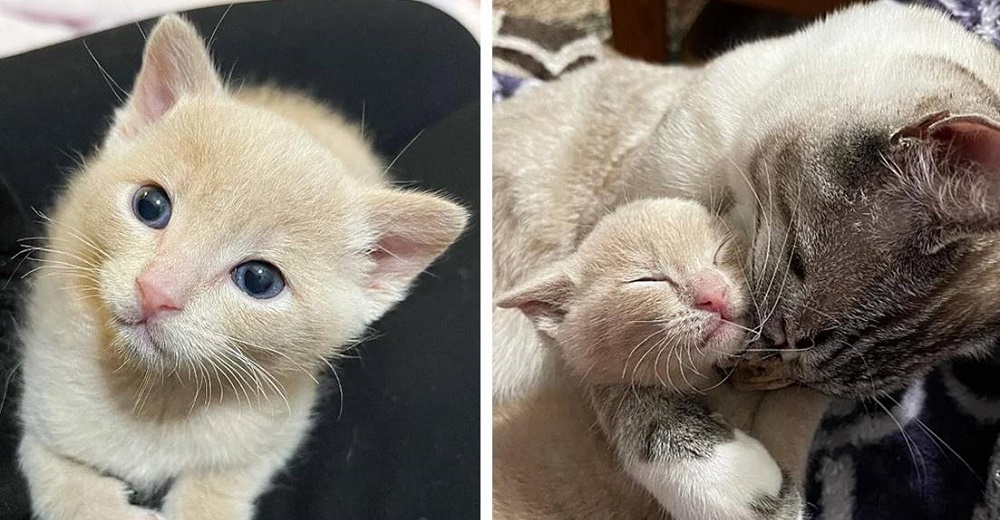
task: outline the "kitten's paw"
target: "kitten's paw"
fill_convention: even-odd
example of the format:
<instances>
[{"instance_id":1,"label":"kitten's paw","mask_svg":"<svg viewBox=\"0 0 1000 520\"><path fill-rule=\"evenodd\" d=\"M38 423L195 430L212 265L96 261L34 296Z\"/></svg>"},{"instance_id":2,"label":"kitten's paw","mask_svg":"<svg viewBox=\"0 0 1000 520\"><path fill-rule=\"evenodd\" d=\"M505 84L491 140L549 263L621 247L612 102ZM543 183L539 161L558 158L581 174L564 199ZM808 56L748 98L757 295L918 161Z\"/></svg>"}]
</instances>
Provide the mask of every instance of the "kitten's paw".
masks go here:
<instances>
[{"instance_id":1,"label":"kitten's paw","mask_svg":"<svg viewBox=\"0 0 1000 520\"><path fill-rule=\"evenodd\" d=\"M796 490L763 445L755 439L738 430L733 430L733 439L714 445L709 456L653 460L629 465L629 473L656 497L676 520L792 520L797 519L801 509L801 501Z\"/></svg>"},{"instance_id":2,"label":"kitten's paw","mask_svg":"<svg viewBox=\"0 0 1000 520\"><path fill-rule=\"evenodd\" d=\"M129 512L128 520L166 520L166 517L155 511L134 506L131 506Z\"/></svg>"}]
</instances>

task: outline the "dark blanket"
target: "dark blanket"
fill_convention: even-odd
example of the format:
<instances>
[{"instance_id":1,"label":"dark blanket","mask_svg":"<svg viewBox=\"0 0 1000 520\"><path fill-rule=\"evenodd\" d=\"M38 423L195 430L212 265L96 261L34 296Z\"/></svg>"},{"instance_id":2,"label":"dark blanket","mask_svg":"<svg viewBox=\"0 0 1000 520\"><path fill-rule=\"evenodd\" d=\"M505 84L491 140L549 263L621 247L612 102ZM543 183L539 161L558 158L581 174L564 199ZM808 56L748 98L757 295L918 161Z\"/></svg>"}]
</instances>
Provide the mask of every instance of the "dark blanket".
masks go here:
<instances>
[{"instance_id":1,"label":"dark blanket","mask_svg":"<svg viewBox=\"0 0 1000 520\"><path fill-rule=\"evenodd\" d=\"M836 401L825 419L813 447L807 491L809 519L830 520L1000 520L1000 359L977 361L955 361L905 390L862 402ZM968 29L1000 46L1000 0L929 0L921 3L942 9ZM551 43L546 48L538 47L534 55L506 53L494 60L494 101L505 99L541 80L518 74L515 67L523 63L546 63L546 56L558 53L558 47ZM497 28L501 42L523 35L523 24L500 23ZM578 48L586 36L556 28L565 37L561 45Z\"/></svg>"}]
</instances>

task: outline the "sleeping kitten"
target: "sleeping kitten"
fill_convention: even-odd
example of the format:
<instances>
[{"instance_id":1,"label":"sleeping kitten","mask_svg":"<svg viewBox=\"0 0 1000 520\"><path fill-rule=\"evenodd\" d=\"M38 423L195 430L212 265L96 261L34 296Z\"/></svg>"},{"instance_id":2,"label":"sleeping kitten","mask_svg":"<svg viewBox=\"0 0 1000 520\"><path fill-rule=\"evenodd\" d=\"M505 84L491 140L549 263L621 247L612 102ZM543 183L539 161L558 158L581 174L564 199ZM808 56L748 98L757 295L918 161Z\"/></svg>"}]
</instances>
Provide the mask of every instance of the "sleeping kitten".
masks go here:
<instances>
[{"instance_id":1,"label":"sleeping kitten","mask_svg":"<svg viewBox=\"0 0 1000 520\"><path fill-rule=\"evenodd\" d=\"M933 9L878 2L848 8L792 35L741 46L700 68L666 67L610 60L528 91L498 106L494 117L494 290L505 291L567 255L601 209L644 197L672 197L724 201L732 207L731 228L747 238L754 326L764 323L759 347L784 349L792 378L832 394L862 396L892 390L954 357L989 354L1000 337L997 285L981 283L1000 275L998 182L1000 135L1000 52ZM494 329L494 387L497 400L528 395L559 379L559 363L542 348L524 318L498 312Z\"/></svg>"},{"instance_id":2,"label":"sleeping kitten","mask_svg":"<svg viewBox=\"0 0 1000 520\"><path fill-rule=\"evenodd\" d=\"M105 142L71 181L48 222L46 245L40 249L41 272L30 289L24 335L21 465L28 479L34 512L45 520L133 520L159 518L160 514L128 504L129 489L148 492L170 484L162 513L170 520L247 520L253 515L254 501L295 450L308 429L322 367L405 295L412 281L459 236L467 220L464 209L438 196L391 188L382 165L354 127L312 99L270 88L231 92L224 87L195 28L174 15L161 19L148 39L142 66L129 99L117 112Z\"/></svg>"},{"instance_id":3,"label":"sleeping kitten","mask_svg":"<svg viewBox=\"0 0 1000 520\"><path fill-rule=\"evenodd\" d=\"M806 450L825 407L825 399L817 395L805 409L784 409L780 420L768 421L758 414L763 400L776 396L734 394L714 367L743 349L747 304L737 260L739 253L725 231L723 222L698 203L676 199L655 199L630 203L601 219L572 255L550 268L544 274L498 299L499 308L519 308L545 335L551 338L569 367L587 383L598 421L612 442L625 472L647 489L676 520L798 519L803 505L795 486L804 471ZM767 437L780 440L774 447L797 474L795 481L789 480L764 445L712 412L724 411L744 427L768 430ZM787 415L798 417L797 426L812 421L803 438L789 438Z\"/></svg>"}]
</instances>

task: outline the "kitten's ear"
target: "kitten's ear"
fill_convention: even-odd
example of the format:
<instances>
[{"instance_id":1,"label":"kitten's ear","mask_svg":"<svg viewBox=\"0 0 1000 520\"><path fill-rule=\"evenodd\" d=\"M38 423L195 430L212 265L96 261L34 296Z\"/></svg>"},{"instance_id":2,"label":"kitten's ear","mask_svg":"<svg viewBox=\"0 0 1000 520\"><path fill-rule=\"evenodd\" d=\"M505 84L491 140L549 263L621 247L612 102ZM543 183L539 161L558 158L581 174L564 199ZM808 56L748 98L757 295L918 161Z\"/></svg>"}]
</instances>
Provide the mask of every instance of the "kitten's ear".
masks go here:
<instances>
[{"instance_id":1,"label":"kitten's ear","mask_svg":"<svg viewBox=\"0 0 1000 520\"><path fill-rule=\"evenodd\" d=\"M892 137L892 142L899 152L895 155L909 174L912 192L906 195L921 206L920 210L929 218L928 250L936 250L957 239L979 234L1000 232L1000 122L978 114L954 115L947 112L938 112L898 131Z\"/></svg>"},{"instance_id":2,"label":"kitten's ear","mask_svg":"<svg viewBox=\"0 0 1000 520\"><path fill-rule=\"evenodd\" d=\"M412 281L452 244L464 230L468 219L467 211L459 205L432 194L409 191L383 189L370 193L367 204L372 208L372 221L378 236L370 255L376 264L368 279L366 290L376 304L376 314L380 315L404 298Z\"/></svg>"},{"instance_id":3,"label":"kitten's ear","mask_svg":"<svg viewBox=\"0 0 1000 520\"><path fill-rule=\"evenodd\" d=\"M557 327L563 320L566 314L566 307L573 295L575 287L571 277L560 264L545 273L499 297L494 304L501 308L517 308L534 323L538 330L552 337Z\"/></svg>"},{"instance_id":4,"label":"kitten's ear","mask_svg":"<svg viewBox=\"0 0 1000 520\"><path fill-rule=\"evenodd\" d=\"M111 139L126 140L135 136L145 128L161 119L184 95L215 94L223 92L223 85L213 65L204 43L195 28L188 22L176 15L169 15L160 19L150 34L146 44L141 68L126 104L117 111L111 133Z\"/></svg>"}]
</instances>

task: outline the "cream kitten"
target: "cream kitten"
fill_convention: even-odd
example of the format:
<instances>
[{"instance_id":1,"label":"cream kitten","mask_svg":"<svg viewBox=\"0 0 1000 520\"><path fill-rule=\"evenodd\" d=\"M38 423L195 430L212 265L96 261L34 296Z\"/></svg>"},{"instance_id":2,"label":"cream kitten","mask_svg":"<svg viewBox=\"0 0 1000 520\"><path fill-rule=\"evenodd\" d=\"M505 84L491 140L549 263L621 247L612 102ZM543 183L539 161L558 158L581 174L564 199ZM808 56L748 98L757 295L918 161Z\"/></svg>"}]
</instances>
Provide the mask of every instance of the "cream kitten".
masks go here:
<instances>
[{"instance_id":1,"label":"cream kitten","mask_svg":"<svg viewBox=\"0 0 1000 520\"><path fill-rule=\"evenodd\" d=\"M697 202L674 199L648 199L622 206L601 220L570 256L547 269L545 273L497 298L499 308L519 308L545 334L552 338L569 367L593 384L667 385L678 393L703 390L719 382L713 367L744 348L747 302L736 242L730 239L722 221Z\"/></svg>"},{"instance_id":2,"label":"cream kitten","mask_svg":"<svg viewBox=\"0 0 1000 520\"><path fill-rule=\"evenodd\" d=\"M730 390L714 367L744 348L747 305L741 271L734 261L741 256L720 220L698 203L677 199L652 199L627 204L600 220L574 253L539 277L497 300L500 308L519 307L552 340L569 367L587 384L598 421L614 445L623 470L649 491L676 520L753 519L798 519L803 507L795 485L800 482L805 452L822 412L821 397L803 413L785 408L783 420L764 421L765 401L788 397L740 394ZM738 428L766 430L765 436L780 441L773 447L796 474L791 480L761 443ZM794 432L787 430L787 414L796 415L813 427ZM631 500L618 506L633 514L646 510L641 501ZM735 428L714 411L722 411L739 425ZM544 431L553 428L547 419L538 418ZM535 460L519 471L546 465ZM612 490L619 488L608 475Z\"/></svg>"},{"instance_id":3,"label":"cream kitten","mask_svg":"<svg viewBox=\"0 0 1000 520\"><path fill-rule=\"evenodd\" d=\"M43 269L30 289L24 338L21 465L28 479L34 512L45 520L130 520L158 518L160 514L128 504L129 489L149 491L171 483L162 514L171 520L252 518L255 500L295 450L309 426L318 375L325 364L405 295L411 282L460 235L467 219L464 209L437 196L391 188L381 164L353 126L313 100L274 89L226 90L195 28L176 16L163 17L149 37L140 73L127 103L118 110L105 142L70 183L54 209L40 260Z\"/></svg>"}]
</instances>

